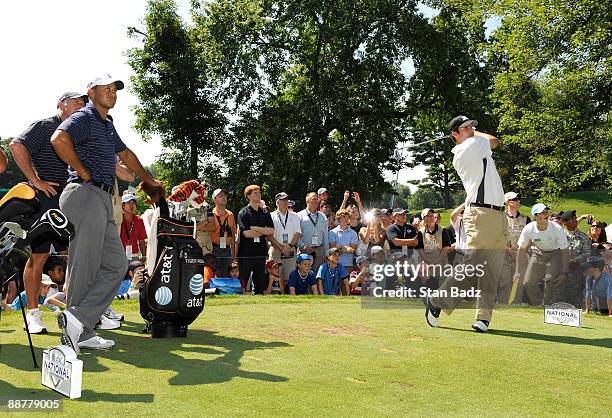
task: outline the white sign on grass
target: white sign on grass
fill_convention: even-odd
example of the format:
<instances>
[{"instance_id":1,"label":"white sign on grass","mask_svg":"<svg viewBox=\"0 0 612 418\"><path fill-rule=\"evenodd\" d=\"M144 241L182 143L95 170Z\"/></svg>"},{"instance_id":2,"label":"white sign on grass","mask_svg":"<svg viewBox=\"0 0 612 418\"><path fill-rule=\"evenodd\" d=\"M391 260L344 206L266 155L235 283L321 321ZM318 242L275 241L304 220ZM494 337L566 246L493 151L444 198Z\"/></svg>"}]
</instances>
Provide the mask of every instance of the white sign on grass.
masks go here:
<instances>
[{"instance_id":1,"label":"white sign on grass","mask_svg":"<svg viewBox=\"0 0 612 418\"><path fill-rule=\"evenodd\" d=\"M548 324L553 324L577 327L581 327L582 309L576 309L573 305L565 303L556 303L545 307L544 314L544 322Z\"/></svg>"},{"instance_id":2,"label":"white sign on grass","mask_svg":"<svg viewBox=\"0 0 612 418\"><path fill-rule=\"evenodd\" d=\"M43 351L42 384L60 393L73 399L81 397L82 376L83 362L77 359L76 353L69 347L61 345Z\"/></svg>"}]
</instances>

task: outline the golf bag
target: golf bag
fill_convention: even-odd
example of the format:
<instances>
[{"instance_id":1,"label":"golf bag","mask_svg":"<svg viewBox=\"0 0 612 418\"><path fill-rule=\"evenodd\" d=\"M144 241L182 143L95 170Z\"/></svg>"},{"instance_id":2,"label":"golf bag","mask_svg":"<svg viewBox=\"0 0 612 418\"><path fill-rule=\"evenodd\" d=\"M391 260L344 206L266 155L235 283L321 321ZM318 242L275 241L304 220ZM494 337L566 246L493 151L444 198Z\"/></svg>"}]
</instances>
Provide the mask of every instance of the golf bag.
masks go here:
<instances>
[{"instance_id":1,"label":"golf bag","mask_svg":"<svg viewBox=\"0 0 612 418\"><path fill-rule=\"evenodd\" d=\"M38 210L39 202L36 196L36 191L26 183L19 183L8 191L0 201L0 290L4 284L14 280L17 284L18 294L21 294L21 274L26 263L31 254L30 244L35 238L50 234L62 238L68 238L74 233L74 228L65 215L58 209L49 209L38 219L32 219L32 214ZM21 303L21 310L30 345L34 366L37 367L23 305Z\"/></svg>"},{"instance_id":2,"label":"golf bag","mask_svg":"<svg viewBox=\"0 0 612 418\"><path fill-rule=\"evenodd\" d=\"M195 224L169 217L167 202L162 197L158 204L159 215L154 218L149 231L150 244L148 250L147 258L155 263L151 274L147 276L140 290L140 312L154 338L186 337L188 325L192 323L204 309L204 299L203 259L202 250L194 238Z\"/></svg>"}]
</instances>

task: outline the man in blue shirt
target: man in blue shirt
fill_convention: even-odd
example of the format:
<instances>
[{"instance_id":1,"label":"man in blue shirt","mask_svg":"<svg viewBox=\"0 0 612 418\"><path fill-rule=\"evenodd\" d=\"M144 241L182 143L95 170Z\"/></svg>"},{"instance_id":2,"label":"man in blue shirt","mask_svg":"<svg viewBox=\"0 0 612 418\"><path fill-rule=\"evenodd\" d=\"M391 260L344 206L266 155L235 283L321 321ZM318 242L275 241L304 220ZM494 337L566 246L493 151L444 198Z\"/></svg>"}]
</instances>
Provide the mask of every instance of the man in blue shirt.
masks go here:
<instances>
[{"instance_id":1,"label":"man in blue shirt","mask_svg":"<svg viewBox=\"0 0 612 418\"><path fill-rule=\"evenodd\" d=\"M605 267L605 262L602 257L596 256L590 256L581 266L584 270L584 276L586 276L586 306L587 312L593 310L597 310L601 313L606 313L612 317L612 275L605 271L603 271Z\"/></svg>"},{"instance_id":2,"label":"man in blue shirt","mask_svg":"<svg viewBox=\"0 0 612 418\"><path fill-rule=\"evenodd\" d=\"M30 125L25 131L16 138L12 140L9 146L15 161L27 179L29 184L35 188L39 206L38 211L31 216L36 220L50 209L59 207L59 197L66 184L68 176L66 165L58 156L51 145L50 139L59 125L76 111L82 108L88 101L88 96L77 92L66 92L60 96L57 105L57 113L53 116L39 120ZM43 267L48 258L51 247L57 252L63 251L68 245L68 240L62 240L45 234L31 243L32 253L25 266L23 276L27 299L27 318L28 328L31 334L47 333L47 328L41 318L37 296L40 290Z\"/></svg>"},{"instance_id":3,"label":"man in blue shirt","mask_svg":"<svg viewBox=\"0 0 612 418\"><path fill-rule=\"evenodd\" d=\"M312 260L310 256L306 254L301 254L296 257L296 268L289 276L287 286L289 290L288 293L292 295L302 295L310 293L315 295L319 294L317 287L317 281L314 273L310 268L312 264Z\"/></svg>"},{"instance_id":4,"label":"man in blue shirt","mask_svg":"<svg viewBox=\"0 0 612 418\"><path fill-rule=\"evenodd\" d=\"M59 206L74 226L75 232L70 241L67 275L69 279L66 311L58 316L58 322L63 331L62 343L71 347L78 354L80 348L107 349L114 347L114 342L95 336L94 328L102 315L113 299L128 267L124 251L114 220L112 204L112 195L115 178L116 155L133 172L140 177L150 193L158 194L163 191L163 186L146 172L137 157L123 142L117 133L108 112L114 107L117 99L117 90L123 89L124 83L107 75L94 79L88 86L89 104L62 122L51 138L51 143L58 156L69 166L68 184L60 196Z\"/></svg>"},{"instance_id":5,"label":"man in blue shirt","mask_svg":"<svg viewBox=\"0 0 612 418\"><path fill-rule=\"evenodd\" d=\"M340 291L340 286L341 282L344 290L344 295L350 295L349 283L348 279L349 275L341 264L339 264L340 256L340 250L337 248L330 248L327 252L327 262L321 265L317 274L317 281L319 293L323 295L337 295Z\"/></svg>"}]
</instances>

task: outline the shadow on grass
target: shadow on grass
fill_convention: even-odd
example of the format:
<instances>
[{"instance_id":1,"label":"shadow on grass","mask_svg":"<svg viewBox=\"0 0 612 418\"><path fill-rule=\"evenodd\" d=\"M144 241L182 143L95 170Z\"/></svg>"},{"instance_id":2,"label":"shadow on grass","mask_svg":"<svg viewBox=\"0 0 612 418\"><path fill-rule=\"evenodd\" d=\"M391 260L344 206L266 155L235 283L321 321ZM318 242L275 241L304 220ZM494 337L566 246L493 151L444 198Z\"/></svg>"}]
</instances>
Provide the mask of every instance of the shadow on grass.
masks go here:
<instances>
[{"instance_id":1,"label":"shadow on grass","mask_svg":"<svg viewBox=\"0 0 612 418\"><path fill-rule=\"evenodd\" d=\"M562 336L543 334L521 331L490 329L487 334L508 337L539 340L543 341L573 345L578 345L597 346L607 348L612 348L612 338L600 338L592 339L570 336ZM439 329L446 329L455 331L468 332L476 334L474 330L440 326Z\"/></svg>"},{"instance_id":2,"label":"shadow on grass","mask_svg":"<svg viewBox=\"0 0 612 418\"><path fill-rule=\"evenodd\" d=\"M177 374L169 379L169 385L192 385L222 383L237 377L270 382L286 382L288 378L263 372L241 370L241 360L247 351L264 350L291 346L284 342L265 342L222 336L215 332L203 330L189 330L186 338L154 339L139 333L143 325L128 322L122 327L123 331L131 331L140 335L117 334L113 336L120 350L84 353L81 357L84 361L98 357L102 357L125 363L140 369L163 370L173 371ZM87 371L97 371L96 364L88 365ZM202 354L212 357L211 359L191 358ZM102 368L101 372L105 367L96 362Z\"/></svg>"},{"instance_id":3,"label":"shadow on grass","mask_svg":"<svg viewBox=\"0 0 612 418\"><path fill-rule=\"evenodd\" d=\"M177 386L222 383L237 377L270 382L286 382L288 378L264 372L241 370L241 361L246 352L254 350L265 350L291 346L284 342L266 342L249 340L235 337L227 337L219 335L215 332L202 330L189 330L187 338L155 339L140 333L144 324L126 321L121 328L121 333L101 333L103 337L113 339L116 343L116 349L108 351L93 351L83 350L79 357L84 363L83 369L85 373L109 371L109 367L97 359L103 358L133 366L137 369L149 369L153 371L172 371L177 374L167 380L169 384ZM0 348L0 363L19 370L34 371L26 344L3 344ZM42 349L34 348L38 360L42 358ZM265 362L255 357L250 357L261 363L261 368L265 367ZM201 358L202 354L211 359ZM84 383L88 379L84 375ZM143 378L148 379L144 373ZM39 369L35 372L40 373Z\"/></svg>"}]
</instances>

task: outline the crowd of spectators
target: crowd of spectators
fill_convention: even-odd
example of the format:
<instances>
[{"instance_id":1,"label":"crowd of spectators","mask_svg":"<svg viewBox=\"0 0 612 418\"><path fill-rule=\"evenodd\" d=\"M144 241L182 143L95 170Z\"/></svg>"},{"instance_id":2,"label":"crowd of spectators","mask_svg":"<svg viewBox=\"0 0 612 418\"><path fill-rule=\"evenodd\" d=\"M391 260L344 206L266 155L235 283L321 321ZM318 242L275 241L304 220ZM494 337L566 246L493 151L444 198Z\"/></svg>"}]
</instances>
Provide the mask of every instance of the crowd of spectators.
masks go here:
<instances>
[{"instance_id":1,"label":"crowd of spectators","mask_svg":"<svg viewBox=\"0 0 612 418\"><path fill-rule=\"evenodd\" d=\"M275 194L274 211L262 202L260 186L250 185L243 192L247 203L236 214L228 209L227 192L219 188L212 193L211 217L206 217L198 223L199 244L209 242L213 245L201 244L204 256L203 276L207 287L212 278L238 278L244 291L256 294L371 295L374 287L393 288L408 283L400 277L387 277L375 281L372 273L376 265L403 263L420 263L424 266L459 263L464 249L466 232L462 223L463 204L453 210L450 216L450 225L441 225L441 215L430 207L412 214L403 208L364 208L358 192L345 192L340 206L335 211L329 202L329 192L323 188L305 195L306 207L301 210L286 192ZM565 302L591 310L607 312L612 301L612 281L610 274L612 263L612 243L608 242L605 232L606 224L587 214L577 217L573 210L551 213L544 204L536 204L531 211L534 220L520 213L520 195L511 191L505 195L508 220L508 245L505 256L503 274L499 281L497 303L531 304L535 306L557 302ZM117 293L117 299L137 298L139 285L144 275L147 238L143 220L135 213L136 196L127 190L121 197L122 220L118 228L130 264L125 279ZM423 268L410 285L436 289L443 279L438 270ZM61 287L54 278L52 285L46 285L54 274L50 272L44 278L40 299L42 304L50 305L43 299L50 288ZM586 219L589 223L589 234L582 233L576 226Z\"/></svg>"}]
</instances>

